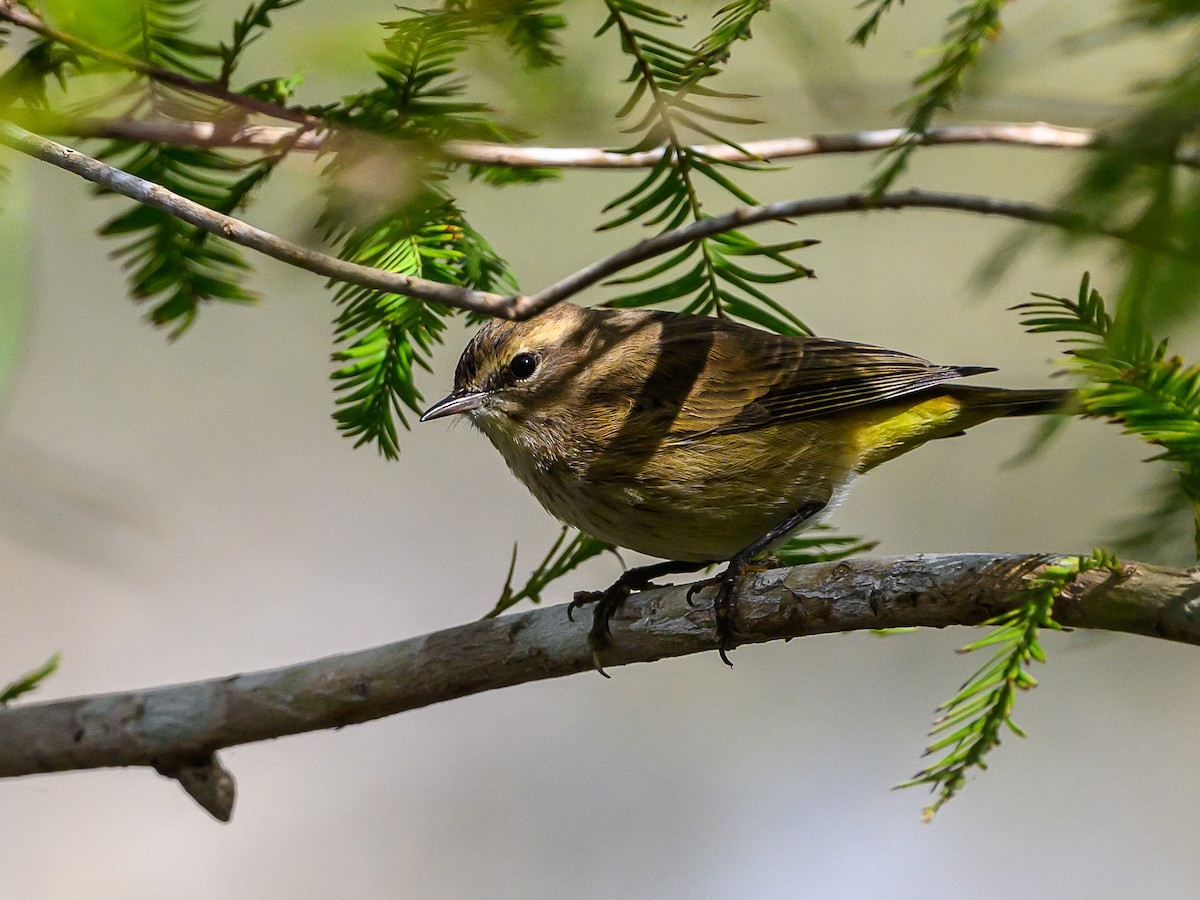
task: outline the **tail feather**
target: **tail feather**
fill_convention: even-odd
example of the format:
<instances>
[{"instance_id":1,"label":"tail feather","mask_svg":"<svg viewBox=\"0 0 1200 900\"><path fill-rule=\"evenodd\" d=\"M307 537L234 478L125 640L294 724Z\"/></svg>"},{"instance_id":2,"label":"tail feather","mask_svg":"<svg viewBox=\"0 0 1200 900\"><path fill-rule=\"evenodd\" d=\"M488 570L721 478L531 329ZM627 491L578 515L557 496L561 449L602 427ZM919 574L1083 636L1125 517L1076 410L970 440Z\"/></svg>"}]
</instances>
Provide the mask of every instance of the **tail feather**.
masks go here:
<instances>
[{"instance_id":1,"label":"tail feather","mask_svg":"<svg viewBox=\"0 0 1200 900\"><path fill-rule=\"evenodd\" d=\"M1041 415L1067 411L1073 391L1061 389L1040 389L1020 390L955 384L945 386L944 392L959 400L968 408L982 410L992 410L995 417Z\"/></svg>"}]
</instances>

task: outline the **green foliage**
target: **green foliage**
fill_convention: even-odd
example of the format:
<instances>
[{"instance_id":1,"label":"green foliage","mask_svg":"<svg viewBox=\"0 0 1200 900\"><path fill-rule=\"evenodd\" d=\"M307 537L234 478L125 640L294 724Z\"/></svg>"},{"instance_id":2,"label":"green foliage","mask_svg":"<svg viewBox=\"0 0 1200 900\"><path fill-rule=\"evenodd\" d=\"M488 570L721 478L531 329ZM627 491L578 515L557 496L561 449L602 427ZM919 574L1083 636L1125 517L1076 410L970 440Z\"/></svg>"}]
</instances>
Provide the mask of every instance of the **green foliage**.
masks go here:
<instances>
[{"instance_id":1,"label":"green foliage","mask_svg":"<svg viewBox=\"0 0 1200 900\"><path fill-rule=\"evenodd\" d=\"M757 200L724 173L729 169L754 169L759 165L724 163L687 145L685 134L692 133L734 147L739 145L716 131L716 124L749 125L756 121L720 110L715 104L744 96L716 90L708 82L719 73L735 42L748 36L752 19L768 5L762 0L738 0L717 11L718 20L712 31L693 48L670 40L662 32L680 27L680 20L666 11L632 0L606 0L608 15L597 35L614 30L633 65L626 80L634 85L630 97L616 116L632 121L625 131L641 135L630 152L665 145L667 152L634 187L607 205L605 212L620 210L601 227L609 229L635 222L664 231L706 218L700 194L701 181L744 204L754 205ZM792 259L790 253L815 243L809 239L764 246L744 232L734 231L716 237L703 239L638 272L611 282L620 285L654 283L608 301L615 307L637 307L684 300L686 312L736 316L782 333L806 333L802 320L760 288L811 276L813 271Z\"/></svg>"},{"instance_id":2,"label":"green foliage","mask_svg":"<svg viewBox=\"0 0 1200 900\"><path fill-rule=\"evenodd\" d=\"M509 567L501 593L494 606L483 618L496 617L520 601L527 599L536 605L542 602L542 592L552 583L575 569L588 560L607 551L620 559L614 546L593 538L583 533L564 526L558 537L521 587L513 588L513 578L517 557L517 544L514 545Z\"/></svg>"},{"instance_id":3,"label":"green foliage","mask_svg":"<svg viewBox=\"0 0 1200 900\"><path fill-rule=\"evenodd\" d=\"M249 4L242 17L234 22L231 39L228 44L222 42L219 46L221 66L218 82L227 86L246 49L265 34L273 25L271 14L296 5L303 0L259 0Z\"/></svg>"},{"instance_id":4,"label":"green foliage","mask_svg":"<svg viewBox=\"0 0 1200 900\"><path fill-rule=\"evenodd\" d=\"M114 252L129 272L131 293L134 299L153 303L148 318L157 325L169 326L175 338L191 325L203 304L211 300L250 302L255 296L241 286L242 273L248 268L242 256L227 244L169 214L140 204L134 204L100 228L101 236L131 238ZM100 155L130 173L154 182L217 211L232 214L268 176L277 160L268 159L251 164L242 163L229 155L208 150L129 142L113 142Z\"/></svg>"},{"instance_id":5,"label":"green foliage","mask_svg":"<svg viewBox=\"0 0 1200 900\"><path fill-rule=\"evenodd\" d=\"M506 294L516 292L516 283L507 266L438 185L452 166L441 159L409 159L410 164L422 170L411 179L415 197L356 194L337 186L337 179L361 161L349 153L336 158L327 171L334 180L321 222L330 238L339 243L341 258L399 273ZM464 99L465 84L454 75L458 58L491 25L485 18L457 6L443 11L415 11L410 17L386 24L385 52L373 56L382 87L346 99L341 105L321 111L327 116L369 130L429 143L453 138L508 139L513 135L492 121L487 105ZM445 328L449 309L352 285L344 285L336 289L335 300L342 308L335 325L338 348L333 355L339 407L334 416L339 428L358 445L372 441L388 459L399 455L397 424L409 426L404 409L419 412L422 398L413 381L416 367L428 368L427 356Z\"/></svg>"},{"instance_id":6,"label":"green foliage","mask_svg":"<svg viewBox=\"0 0 1200 900\"><path fill-rule=\"evenodd\" d=\"M735 42L752 38L751 27L754 17L759 13L770 9L770 0L735 0L717 11L714 15L716 22L710 32L695 47L695 55L689 64L693 71L705 71L725 62L731 53Z\"/></svg>"},{"instance_id":7,"label":"green foliage","mask_svg":"<svg viewBox=\"0 0 1200 900\"><path fill-rule=\"evenodd\" d=\"M415 366L428 369L427 356L443 331L450 311L441 306L354 285L342 285L335 291L335 300L342 308L336 320L335 380L339 407L334 416L340 430L355 440L355 446L372 441L387 458L399 456L396 421L408 428L404 408L420 413L422 398L414 383ZM367 227L353 229L343 237L342 257L389 271L491 291L516 292L506 263L496 255L488 243L462 219L460 211L445 197L429 196L424 204L414 204Z\"/></svg>"},{"instance_id":8,"label":"green foliage","mask_svg":"<svg viewBox=\"0 0 1200 900\"><path fill-rule=\"evenodd\" d=\"M1042 294L1017 307L1029 332L1057 334L1067 347L1067 368L1081 379L1075 402L1080 414L1111 420L1162 451L1153 459L1171 463L1176 471L1171 488L1161 488L1151 511L1137 519L1131 537L1143 546L1161 543L1184 509L1191 511L1195 550L1200 559L1200 367L1167 354L1167 341L1154 341L1138 322L1130 326L1108 312L1103 298L1085 273L1075 299ZM987 623L993 631L963 651L997 646L996 654L943 707L933 729L927 755L943 753L941 758L902 785L930 784L938 798L925 811L927 819L962 788L971 769L985 768L984 757L998 744L1002 726L1021 734L1010 717L1016 693L1037 684L1027 670L1032 660L1045 661L1037 636L1042 628L1058 628L1051 616L1054 601L1079 574L1098 567L1119 572L1120 565L1111 553L1097 550L1092 557L1065 561L1043 570L1024 591L1017 607Z\"/></svg>"},{"instance_id":9,"label":"green foliage","mask_svg":"<svg viewBox=\"0 0 1200 900\"><path fill-rule=\"evenodd\" d=\"M616 547L565 526L549 550L535 568L524 585L515 589L512 581L515 568L517 549L515 544L507 576L499 598L487 618L498 615L526 598L536 604L541 602L543 593L550 584L569 573L588 560L604 552L611 552L620 559ZM836 534L829 526L819 524L803 534L792 537L786 544L763 555L773 561L771 565L790 566L835 561L868 552L878 544L874 541L865 541L856 537Z\"/></svg>"},{"instance_id":10,"label":"green foliage","mask_svg":"<svg viewBox=\"0 0 1200 900\"><path fill-rule=\"evenodd\" d=\"M211 77L208 70L209 61L222 59L221 47L195 40L192 34L201 16L204 4L199 0L138 0L138 31L130 53L145 61L196 79L206 80Z\"/></svg>"},{"instance_id":11,"label":"green foliage","mask_svg":"<svg viewBox=\"0 0 1200 900\"><path fill-rule=\"evenodd\" d=\"M1195 0L1134 0L1127 5L1128 20L1132 24L1155 27L1170 27L1182 24L1191 24L1200 13L1200 3Z\"/></svg>"},{"instance_id":12,"label":"green foliage","mask_svg":"<svg viewBox=\"0 0 1200 900\"><path fill-rule=\"evenodd\" d=\"M514 53L532 70L559 65L563 58L558 51L558 32L566 26L566 19L555 11L561 7L561 0L447 0L445 10L464 15L502 37Z\"/></svg>"},{"instance_id":13,"label":"green foliage","mask_svg":"<svg viewBox=\"0 0 1200 900\"><path fill-rule=\"evenodd\" d=\"M1102 149L1094 156L1061 203L1067 209L1081 214L1098 229L1122 231L1132 238L1118 247L1125 276L1117 294L1118 327L1150 332L1169 326L1181 316L1196 309L1200 294L1200 182L1180 168L1179 161L1194 150L1200 127L1200 5L1194 2L1143 2L1132 5L1131 18L1180 32L1182 50L1177 68L1168 77L1141 83L1136 96L1141 100L1135 111L1107 131Z\"/></svg>"},{"instance_id":14,"label":"green foliage","mask_svg":"<svg viewBox=\"0 0 1200 900\"><path fill-rule=\"evenodd\" d=\"M100 235L126 240L113 254L129 272L131 297L150 304L149 321L169 328L172 337L177 337L193 323L202 305L213 300L246 303L256 298L242 283L249 266L237 248L164 212L134 203L99 229ZM233 214L269 177L282 156L278 152L253 161L207 149L160 145L148 142L113 141L97 155L132 174L155 183L220 213ZM129 35L120 44L132 57L192 78L206 79L213 60L222 60L222 79L228 79L244 49L270 24L269 13L299 0L269 1L254 4L235 25L232 45L216 46L195 40L193 34L204 5L196 0L140 0L128 25ZM111 99L126 105L125 114L217 118L221 112L211 101L200 100L149 79L129 108L126 88ZM100 16L104 10L81 10L85 15Z\"/></svg>"},{"instance_id":15,"label":"green foliage","mask_svg":"<svg viewBox=\"0 0 1200 900\"><path fill-rule=\"evenodd\" d=\"M906 169L909 157L931 125L934 117L940 111L949 109L961 91L964 75L975 62L985 43L998 35L1000 27L1000 13L1007 0L971 0L951 13L947 21L947 29L937 62L918 76L913 83L918 92L908 102L910 109L903 138L883 152L880 157L882 168L872 181L871 190L876 195L884 193ZM854 35L853 40L863 45L877 27L879 18L892 4L882 0Z\"/></svg>"},{"instance_id":16,"label":"green foliage","mask_svg":"<svg viewBox=\"0 0 1200 900\"><path fill-rule=\"evenodd\" d=\"M509 141L516 135L494 121L488 105L464 99L466 83L457 73L459 58L486 33L486 26L479 17L456 10L408 10L410 16L382 24L388 32L383 52L371 55L381 86L343 99L342 103L310 108L314 114L361 129L431 144L450 139Z\"/></svg>"},{"instance_id":17,"label":"green foliage","mask_svg":"<svg viewBox=\"0 0 1200 900\"><path fill-rule=\"evenodd\" d=\"M43 108L48 106L47 83L52 80L65 90L69 75L80 68L80 60L73 50L48 39L37 38L32 40L17 61L0 76L0 108L16 102L23 102L26 106Z\"/></svg>"},{"instance_id":18,"label":"green foliage","mask_svg":"<svg viewBox=\"0 0 1200 900\"><path fill-rule=\"evenodd\" d=\"M1070 346L1068 365L1084 379L1076 401L1081 414L1117 422L1128 432L1163 450L1154 459L1174 464L1178 488L1189 500L1194 512L1196 553L1200 559L1200 364L1187 364L1179 356L1167 356L1167 341L1155 341L1138 326L1125 326L1108 314L1102 296L1091 287L1089 275L1084 274L1076 300L1036 293L1037 301L1019 305L1026 327L1032 331L1065 335L1062 340ZM1161 527L1166 527L1172 519L1163 518ZM1176 506L1160 499L1164 507Z\"/></svg>"},{"instance_id":19,"label":"green foliage","mask_svg":"<svg viewBox=\"0 0 1200 900\"><path fill-rule=\"evenodd\" d=\"M817 525L791 538L782 546L770 551L770 555L776 558L781 566L794 566L836 561L867 553L877 547L878 541L865 540L854 536L837 534L830 526L823 524Z\"/></svg>"},{"instance_id":20,"label":"green foliage","mask_svg":"<svg viewBox=\"0 0 1200 900\"><path fill-rule=\"evenodd\" d=\"M1090 557L1067 558L1042 568L1014 598L1015 607L983 623L991 632L959 650L964 653L995 647L992 658L965 682L957 694L941 705L930 734L932 740L924 755L942 754L939 759L896 787L929 785L937 798L923 812L927 821L965 785L967 776L973 769L986 770L986 755L999 744L1003 727L1022 738L1024 734L1011 717L1017 692L1034 688L1038 682L1028 671L1032 662L1046 662L1039 635L1042 629L1061 629L1052 617L1054 601L1083 573L1099 568L1120 572L1120 562L1109 552L1097 549Z\"/></svg>"},{"instance_id":21,"label":"green foliage","mask_svg":"<svg viewBox=\"0 0 1200 900\"><path fill-rule=\"evenodd\" d=\"M42 682L56 671L61 661L61 653L55 653L44 664L0 689L0 707L7 705L20 696L37 688Z\"/></svg>"},{"instance_id":22,"label":"green foliage","mask_svg":"<svg viewBox=\"0 0 1200 900\"><path fill-rule=\"evenodd\" d=\"M882 19L891 9L895 5L903 5L904 0L861 0L857 8L870 10L863 22L857 28L850 38L851 43L865 47L870 39L877 33Z\"/></svg>"}]
</instances>

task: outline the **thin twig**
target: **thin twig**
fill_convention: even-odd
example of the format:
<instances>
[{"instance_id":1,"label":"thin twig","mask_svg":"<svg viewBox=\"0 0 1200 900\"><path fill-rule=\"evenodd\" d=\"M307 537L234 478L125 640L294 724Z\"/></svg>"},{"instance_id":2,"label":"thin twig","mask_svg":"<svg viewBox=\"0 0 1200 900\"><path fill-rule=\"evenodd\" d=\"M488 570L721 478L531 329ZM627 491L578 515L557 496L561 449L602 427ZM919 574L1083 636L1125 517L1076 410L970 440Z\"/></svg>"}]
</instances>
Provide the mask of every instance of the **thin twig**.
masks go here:
<instances>
[{"instance_id":1,"label":"thin twig","mask_svg":"<svg viewBox=\"0 0 1200 900\"><path fill-rule=\"evenodd\" d=\"M444 145L443 151L448 158L483 166L619 169L652 167L667 152L665 146L629 154L588 147L521 147L483 142L451 141ZM893 128L840 134L789 137L741 143L736 147L727 144L697 145L688 148L697 154L725 162L777 161L785 159L821 155L873 152L891 147L908 134L903 128ZM933 128L917 141L924 145L1001 144L1060 149L1086 149L1102 146L1103 138L1096 131L1039 123L999 123L993 124L953 125ZM1200 166L1200 158L1194 154L1180 159L1182 164Z\"/></svg>"},{"instance_id":2,"label":"thin twig","mask_svg":"<svg viewBox=\"0 0 1200 900\"><path fill-rule=\"evenodd\" d=\"M174 216L208 232L298 267L340 281L455 307L490 313L509 305L503 296L364 266L311 250L208 208L152 182L137 177L65 146L25 131L10 123L0 121L0 143L71 172L107 189Z\"/></svg>"},{"instance_id":3,"label":"thin twig","mask_svg":"<svg viewBox=\"0 0 1200 900\"><path fill-rule=\"evenodd\" d=\"M528 318L580 292L588 287L646 260L668 253L696 240L743 227L775 220L792 220L825 214L915 208L961 211L1008 218L1039 224L1052 225L1065 230L1097 233L1123 240L1131 239L1122 232L1094 227L1081 215L1024 202L984 196L914 190L874 196L866 194L849 194L818 198L785 201L738 209L726 214L702 220L647 239L587 266L531 296L512 298L511 309L504 314L515 319Z\"/></svg>"},{"instance_id":4,"label":"thin twig","mask_svg":"<svg viewBox=\"0 0 1200 900\"><path fill-rule=\"evenodd\" d=\"M197 121L114 119L66 116L39 110L11 109L4 114L11 120L41 133L78 137L99 137L150 141L169 145L220 148L268 149L304 130L294 149L313 152L321 150L341 129L341 125L320 131L282 126ZM450 160L488 167L529 168L637 169L651 167L663 157L666 147L627 153L591 147L524 147L481 141L449 141L441 146L441 155ZM894 128L838 134L788 137L739 144L740 149L726 144L690 145L691 152L725 162L774 161L812 156L874 152L888 148L908 134L904 129ZM948 125L934 128L918 139L923 146L997 144L1052 149L1096 149L1106 145L1102 132L1038 122ZM1178 164L1200 169L1200 153L1186 149L1177 154Z\"/></svg>"},{"instance_id":5,"label":"thin twig","mask_svg":"<svg viewBox=\"0 0 1200 900\"><path fill-rule=\"evenodd\" d=\"M221 748L320 729L339 727L507 686L590 671L594 663L587 640L588 622L570 622L562 605L472 623L387 645L281 668L147 690L11 706L0 709L0 777L111 766L149 766L177 778L191 770L190 792L204 796L207 809L228 812L232 807L232 781L212 755ZM754 643L825 633L909 626L975 625L1002 611L1025 577L1058 558L1048 556L965 554L851 560L769 571L744 580L734 613L739 642ZM1196 574L1131 563L1117 576L1099 570L1084 574L1056 604L1054 618L1065 626L1111 630L1200 645ZM613 621L613 643L602 659L607 668L712 650L713 618L708 603L689 604L686 585L643 592L632 597Z\"/></svg>"},{"instance_id":6,"label":"thin twig","mask_svg":"<svg viewBox=\"0 0 1200 900\"><path fill-rule=\"evenodd\" d=\"M912 190L873 198L862 193L781 202L744 208L682 227L643 241L584 268L532 296L518 295L509 297L367 267L306 248L224 214L53 141L24 131L11 123L0 121L0 143L73 173L107 189L177 217L208 232L290 264L342 282L513 320L525 319L626 268L704 237L767 221L838 213L915 208L951 210L1003 217L1132 240L1123 232L1095 228L1079 215L1022 202L982 196Z\"/></svg>"},{"instance_id":7,"label":"thin twig","mask_svg":"<svg viewBox=\"0 0 1200 900\"><path fill-rule=\"evenodd\" d=\"M70 115L38 109L13 107L3 110L3 118L26 129L43 134L84 138L99 138L147 142L171 146L258 150L271 151L289 141L293 150L316 152L326 148L344 129L338 125L336 130L322 123L318 129L305 126L283 126L250 124L234 119L211 121L190 121L167 119L106 118Z\"/></svg>"}]
</instances>

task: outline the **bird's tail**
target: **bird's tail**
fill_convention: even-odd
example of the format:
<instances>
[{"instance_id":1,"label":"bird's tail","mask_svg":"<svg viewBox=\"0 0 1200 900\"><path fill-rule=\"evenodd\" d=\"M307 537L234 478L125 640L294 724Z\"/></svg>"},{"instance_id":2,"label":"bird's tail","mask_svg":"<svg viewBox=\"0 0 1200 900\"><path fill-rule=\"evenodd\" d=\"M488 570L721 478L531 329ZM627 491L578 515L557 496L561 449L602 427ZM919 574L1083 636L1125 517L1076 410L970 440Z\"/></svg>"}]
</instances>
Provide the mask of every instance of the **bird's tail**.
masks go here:
<instances>
[{"instance_id":1,"label":"bird's tail","mask_svg":"<svg viewBox=\"0 0 1200 900\"><path fill-rule=\"evenodd\" d=\"M1068 411L1074 391L1059 389L1043 389L1021 390L955 384L944 386L945 393L962 402L967 409L990 413L986 418L1051 414Z\"/></svg>"}]
</instances>

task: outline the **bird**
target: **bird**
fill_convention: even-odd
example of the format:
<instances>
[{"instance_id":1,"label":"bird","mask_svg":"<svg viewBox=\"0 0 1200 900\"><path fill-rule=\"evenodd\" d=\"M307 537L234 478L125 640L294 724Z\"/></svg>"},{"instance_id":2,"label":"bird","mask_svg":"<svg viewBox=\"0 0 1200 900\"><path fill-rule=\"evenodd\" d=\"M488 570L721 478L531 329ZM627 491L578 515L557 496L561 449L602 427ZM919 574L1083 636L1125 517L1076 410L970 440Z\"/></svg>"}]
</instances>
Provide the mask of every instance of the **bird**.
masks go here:
<instances>
[{"instance_id":1,"label":"bird","mask_svg":"<svg viewBox=\"0 0 1200 900\"><path fill-rule=\"evenodd\" d=\"M567 612L593 604L593 623L588 637L597 669L612 637L608 622L627 597L665 576L726 564L723 572L692 584L687 599L714 585L715 645L726 664L734 638L732 611L737 584L752 560L834 509L857 476L931 440L955 436L992 418L1062 412L1071 392L1058 389L1016 390L954 383L996 369L982 366L941 366L896 350L821 337L776 334L722 317L656 310L584 307L562 302L525 321L491 319L469 340L456 366L452 392L423 412L421 422L462 414L488 437L514 474L553 517L601 541L664 561L629 569L607 590L577 592Z\"/></svg>"}]
</instances>

